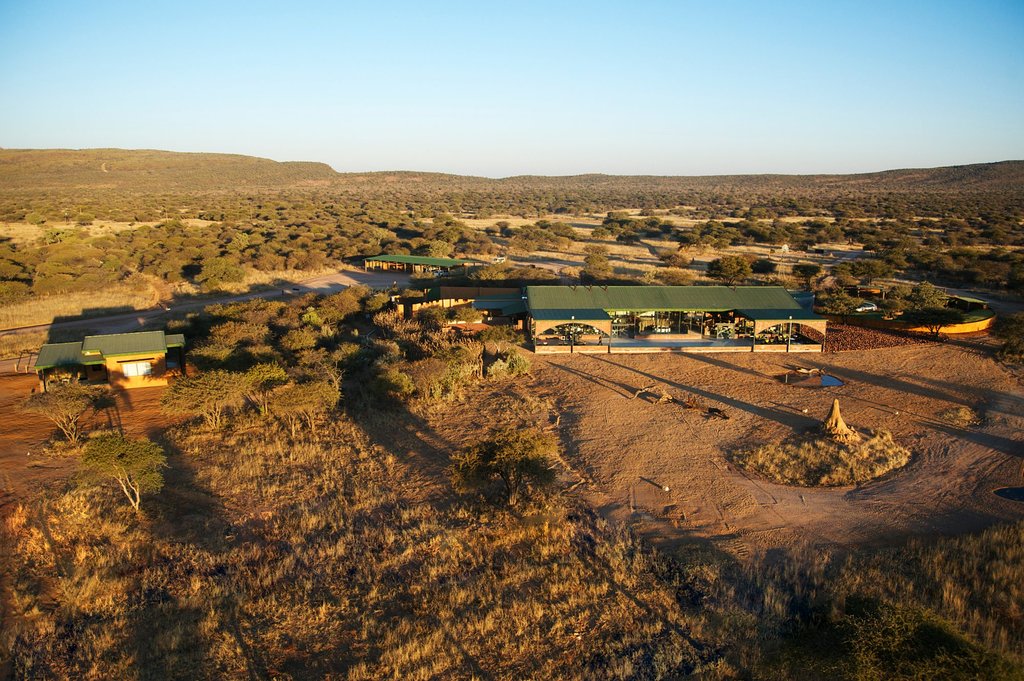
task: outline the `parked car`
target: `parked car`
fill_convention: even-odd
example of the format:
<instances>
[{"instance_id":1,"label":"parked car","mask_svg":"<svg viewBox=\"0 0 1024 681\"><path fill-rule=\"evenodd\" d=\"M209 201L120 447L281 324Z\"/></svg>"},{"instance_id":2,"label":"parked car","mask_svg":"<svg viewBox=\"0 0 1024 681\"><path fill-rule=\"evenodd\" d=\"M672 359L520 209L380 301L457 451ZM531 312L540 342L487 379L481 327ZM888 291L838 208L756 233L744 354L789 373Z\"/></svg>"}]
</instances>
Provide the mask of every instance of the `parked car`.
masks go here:
<instances>
[{"instance_id":1,"label":"parked car","mask_svg":"<svg viewBox=\"0 0 1024 681\"><path fill-rule=\"evenodd\" d=\"M879 310L879 308L876 304L869 302L865 302L856 308L855 312L875 312Z\"/></svg>"}]
</instances>

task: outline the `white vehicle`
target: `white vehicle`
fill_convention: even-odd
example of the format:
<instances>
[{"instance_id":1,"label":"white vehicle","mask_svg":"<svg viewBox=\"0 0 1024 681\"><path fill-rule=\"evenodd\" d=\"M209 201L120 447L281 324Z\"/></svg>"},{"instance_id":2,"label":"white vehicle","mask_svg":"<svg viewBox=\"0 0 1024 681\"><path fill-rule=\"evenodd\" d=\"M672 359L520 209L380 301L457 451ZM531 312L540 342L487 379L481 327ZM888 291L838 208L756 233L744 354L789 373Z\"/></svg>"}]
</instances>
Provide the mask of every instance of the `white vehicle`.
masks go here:
<instances>
[{"instance_id":1,"label":"white vehicle","mask_svg":"<svg viewBox=\"0 0 1024 681\"><path fill-rule=\"evenodd\" d=\"M857 312L875 312L879 310L878 306L876 304L869 302L865 302L859 306L854 310Z\"/></svg>"},{"instance_id":2,"label":"white vehicle","mask_svg":"<svg viewBox=\"0 0 1024 681\"><path fill-rule=\"evenodd\" d=\"M496 264L500 264L506 262L507 258L504 256L499 256L494 258L493 262Z\"/></svg>"}]
</instances>

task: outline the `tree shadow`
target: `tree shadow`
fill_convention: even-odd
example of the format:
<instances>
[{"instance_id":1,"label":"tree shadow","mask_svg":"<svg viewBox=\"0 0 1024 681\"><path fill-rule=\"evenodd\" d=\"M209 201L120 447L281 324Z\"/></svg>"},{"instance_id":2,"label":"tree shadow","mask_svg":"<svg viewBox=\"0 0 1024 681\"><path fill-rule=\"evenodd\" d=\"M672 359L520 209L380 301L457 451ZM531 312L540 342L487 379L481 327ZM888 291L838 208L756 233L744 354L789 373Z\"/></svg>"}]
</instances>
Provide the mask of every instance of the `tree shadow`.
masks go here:
<instances>
[{"instance_id":1,"label":"tree shadow","mask_svg":"<svg viewBox=\"0 0 1024 681\"><path fill-rule=\"evenodd\" d=\"M703 353L688 353L687 358L709 364L713 366L746 374L759 378L769 379L773 379L773 376L751 369L730 363Z\"/></svg>"},{"instance_id":2,"label":"tree shadow","mask_svg":"<svg viewBox=\"0 0 1024 681\"><path fill-rule=\"evenodd\" d=\"M448 488L447 468L453 454L465 446L467 442L459 443L453 442L442 436L423 418L409 410L406 404L383 409L366 404L348 406L346 414L352 422L370 442L395 456L400 461L410 466L430 483L422 488L430 500L450 499L456 494Z\"/></svg>"},{"instance_id":3,"label":"tree shadow","mask_svg":"<svg viewBox=\"0 0 1024 681\"><path fill-rule=\"evenodd\" d=\"M1000 435L978 431L957 428L949 425L937 424L934 428L954 438L977 444L1010 456L1024 458L1024 440L1007 438Z\"/></svg>"},{"instance_id":4,"label":"tree shadow","mask_svg":"<svg viewBox=\"0 0 1024 681\"><path fill-rule=\"evenodd\" d=\"M612 391L625 397L632 398L636 390L635 387L606 378L597 376L575 368L558 363L550 363L549 366L569 374L573 375L598 386Z\"/></svg>"},{"instance_id":5,"label":"tree shadow","mask_svg":"<svg viewBox=\"0 0 1024 681\"><path fill-rule=\"evenodd\" d=\"M774 421L795 430L803 430L818 423L813 419L805 416L762 407L734 398L723 395L704 389L686 385L631 367L623 365L601 357L587 355L589 359L609 364L616 367L630 371L649 379L660 382L678 389L740 410L758 417Z\"/></svg>"},{"instance_id":6,"label":"tree shadow","mask_svg":"<svg viewBox=\"0 0 1024 681\"><path fill-rule=\"evenodd\" d=\"M159 559L170 560L171 556L186 555L199 550L191 569L199 569L198 578L213 580L220 595L212 595L196 604L183 603L165 587L151 587L142 593L145 606L134 611L131 644L144 678L194 678L206 675L223 664L214 648L217 642L206 630L211 609L215 612L226 634L231 638L244 661L247 679L268 679L265 661L247 642L243 630L244 617L235 588L233 551L238 541L221 499L197 479L195 465L190 456L181 451L165 432L153 437L166 451L168 467L165 471L165 484L159 494L147 499L148 528L157 546L169 546L168 555ZM187 568L174 576L184 580L188 572Z\"/></svg>"},{"instance_id":7,"label":"tree shadow","mask_svg":"<svg viewBox=\"0 0 1024 681\"><path fill-rule=\"evenodd\" d=\"M924 385L893 376L882 376L855 369L827 365L822 362L809 361L814 367L848 380L855 380L880 387L908 393L931 399L935 399L965 406L974 406L971 399L963 396L962 393L968 393L974 396L974 401L986 401L988 410L1019 416L1024 407L1024 396L938 380L921 376L916 378ZM1009 407L1001 405L1004 401L1008 403Z\"/></svg>"},{"instance_id":8,"label":"tree shadow","mask_svg":"<svg viewBox=\"0 0 1024 681\"><path fill-rule=\"evenodd\" d=\"M930 388L893 376L881 376L856 369L829 365L819 361L808 360L809 365L842 379L859 381L864 383L894 390L902 391L931 399L936 399L961 404L966 404L963 399L936 388Z\"/></svg>"}]
</instances>

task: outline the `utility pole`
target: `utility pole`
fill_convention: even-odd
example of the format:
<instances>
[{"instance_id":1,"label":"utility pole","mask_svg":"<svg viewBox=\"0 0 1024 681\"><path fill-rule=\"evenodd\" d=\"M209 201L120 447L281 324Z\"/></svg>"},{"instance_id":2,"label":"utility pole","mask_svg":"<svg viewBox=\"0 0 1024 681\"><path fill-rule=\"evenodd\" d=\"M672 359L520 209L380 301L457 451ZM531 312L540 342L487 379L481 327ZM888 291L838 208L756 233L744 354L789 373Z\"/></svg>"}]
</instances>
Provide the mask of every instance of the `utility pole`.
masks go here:
<instances>
[{"instance_id":1,"label":"utility pole","mask_svg":"<svg viewBox=\"0 0 1024 681\"><path fill-rule=\"evenodd\" d=\"M789 353L791 348L792 332L792 315L790 315L789 318L787 340L787 353Z\"/></svg>"}]
</instances>

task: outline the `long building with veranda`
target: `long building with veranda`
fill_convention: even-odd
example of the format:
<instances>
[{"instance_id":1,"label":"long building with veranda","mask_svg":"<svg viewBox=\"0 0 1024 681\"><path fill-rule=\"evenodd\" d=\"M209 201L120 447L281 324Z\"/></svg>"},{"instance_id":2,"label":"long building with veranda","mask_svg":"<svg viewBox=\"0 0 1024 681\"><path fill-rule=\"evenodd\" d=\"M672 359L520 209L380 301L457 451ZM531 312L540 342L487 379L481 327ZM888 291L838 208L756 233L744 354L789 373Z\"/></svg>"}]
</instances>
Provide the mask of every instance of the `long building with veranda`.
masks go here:
<instances>
[{"instance_id":1,"label":"long building with veranda","mask_svg":"<svg viewBox=\"0 0 1024 681\"><path fill-rule=\"evenodd\" d=\"M526 310L525 326L536 353L598 352L621 353L677 351L690 352L821 352L827 330L827 320L805 307L785 288L777 286L580 286L527 286L522 297ZM474 305L483 308L501 303L497 295L492 303L481 297Z\"/></svg>"}]
</instances>

